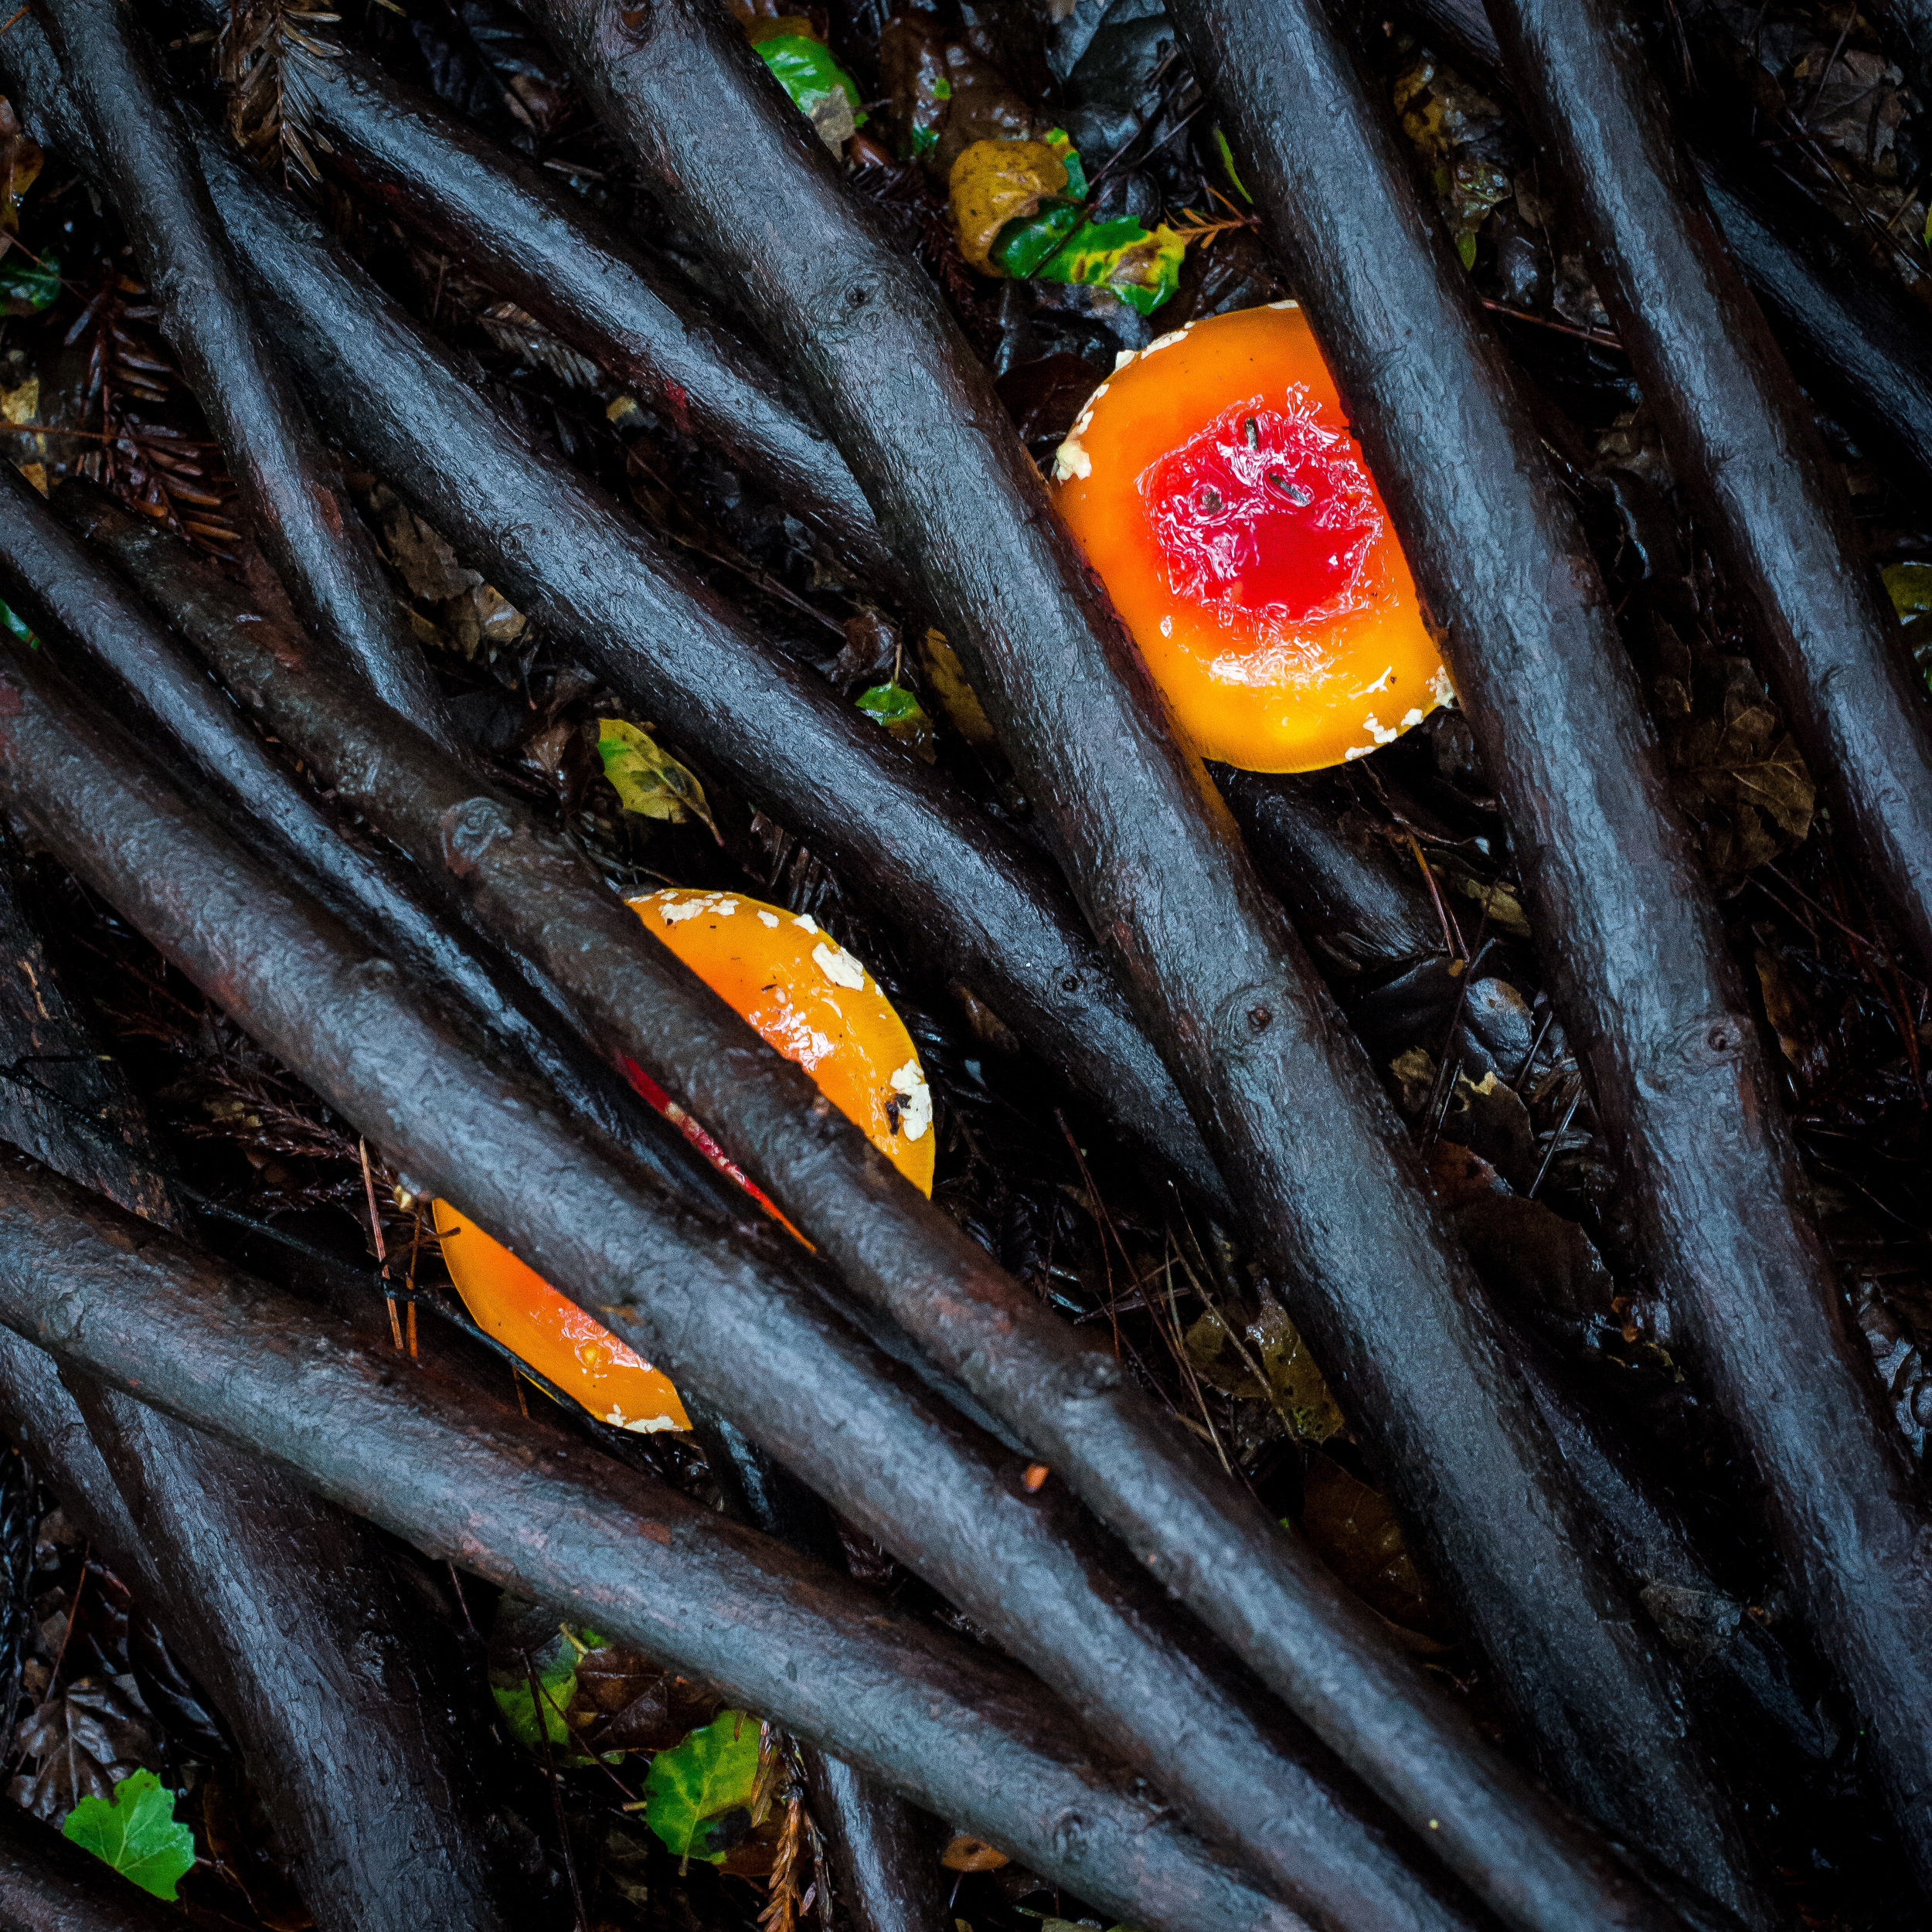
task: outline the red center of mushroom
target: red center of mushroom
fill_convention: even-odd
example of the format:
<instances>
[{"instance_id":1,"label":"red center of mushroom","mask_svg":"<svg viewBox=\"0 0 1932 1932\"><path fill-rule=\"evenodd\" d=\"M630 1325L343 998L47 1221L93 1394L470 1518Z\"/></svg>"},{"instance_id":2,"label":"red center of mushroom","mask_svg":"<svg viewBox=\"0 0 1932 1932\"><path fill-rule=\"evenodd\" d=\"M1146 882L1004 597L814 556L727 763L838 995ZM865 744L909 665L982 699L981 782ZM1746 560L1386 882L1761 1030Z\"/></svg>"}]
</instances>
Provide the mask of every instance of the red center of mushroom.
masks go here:
<instances>
[{"instance_id":1,"label":"red center of mushroom","mask_svg":"<svg viewBox=\"0 0 1932 1932\"><path fill-rule=\"evenodd\" d=\"M1236 405L1144 471L1138 482L1172 590L1178 597L1269 613L1291 623L1339 614L1356 604L1357 579L1383 523L1371 485L1345 432L1322 425L1311 406L1297 410L1293 391L1287 414L1250 403Z\"/></svg>"}]
</instances>

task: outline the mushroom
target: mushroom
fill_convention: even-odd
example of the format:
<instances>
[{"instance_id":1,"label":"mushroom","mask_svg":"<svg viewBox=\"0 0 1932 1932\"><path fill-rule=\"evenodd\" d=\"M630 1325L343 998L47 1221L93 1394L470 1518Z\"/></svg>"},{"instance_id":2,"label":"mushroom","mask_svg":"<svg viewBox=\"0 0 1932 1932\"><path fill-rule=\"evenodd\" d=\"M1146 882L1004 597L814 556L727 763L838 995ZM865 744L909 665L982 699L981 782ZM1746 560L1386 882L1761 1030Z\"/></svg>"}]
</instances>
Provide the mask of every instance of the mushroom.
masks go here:
<instances>
[{"instance_id":1,"label":"mushroom","mask_svg":"<svg viewBox=\"0 0 1932 1932\"><path fill-rule=\"evenodd\" d=\"M931 1193L935 1155L931 1096L915 1047L902 1021L864 966L811 918L733 892L667 889L628 901L643 923L778 1051L804 1067L823 1094L923 1193ZM690 1427L672 1381L444 1199L434 1202L434 1223L455 1287L477 1325L549 1383L609 1424L640 1432ZM716 1165L755 1195L759 1192L706 1131L634 1063L625 1063L633 1084Z\"/></svg>"},{"instance_id":2,"label":"mushroom","mask_svg":"<svg viewBox=\"0 0 1932 1932\"><path fill-rule=\"evenodd\" d=\"M1454 696L1401 550L1307 321L1295 303L1281 302L1193 322L1128 356L1090 399L1055 457L1057 506L1111 597L1166 698L1176 729L1202 757L1264 773L1304 770L1340 764L1391 740Z\"/></svg>"}]
</instances>

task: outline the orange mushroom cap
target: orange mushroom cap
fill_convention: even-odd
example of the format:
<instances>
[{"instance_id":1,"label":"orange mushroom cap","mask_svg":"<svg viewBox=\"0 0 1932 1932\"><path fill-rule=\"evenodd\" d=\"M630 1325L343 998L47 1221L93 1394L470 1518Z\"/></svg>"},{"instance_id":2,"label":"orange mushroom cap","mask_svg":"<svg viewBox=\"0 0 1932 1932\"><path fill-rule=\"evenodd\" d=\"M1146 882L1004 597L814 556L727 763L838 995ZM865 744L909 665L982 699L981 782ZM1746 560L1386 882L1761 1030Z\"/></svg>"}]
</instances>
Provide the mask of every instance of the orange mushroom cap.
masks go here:
<instances>
[{"instance_id":1,"label":"orange mushroom cap","mask_svg":"<svg viewBox=\"0 0 1932 1932\"><path fill-rule=\"evenodd\" d=\"M935 1158L930 1094L911 1039L898 1015L862 965L810 918L736 893L668 889L629 901L645 924L777 1049L804 1067L825 1094L925 1194L931 1192ZM641 1431L690 1427L671 1380L443 1200L436 1201L434 1221L454 1283L476 1323L554 1386L612 1425ZM756 1195L757 1192L702 1128L633 1064L632 1082L719 1166Z\"/></svg>"},{"instance_id":2,"label":"orange mushroom cap","mask_svg":"<svg viewBox=\"0 0 1932 1932\"><path fill-rule=\"evenodd\" d=\"M1193 322L1123 362L1088 403L1056 457L1056 504L1166 696L1176 727L1202 756L1260 772L1314 770L1367 753L1415 724L1453 694L1400 549L1307 321L1297 304L1287 301Z\"/></svg>"}]
</instances>

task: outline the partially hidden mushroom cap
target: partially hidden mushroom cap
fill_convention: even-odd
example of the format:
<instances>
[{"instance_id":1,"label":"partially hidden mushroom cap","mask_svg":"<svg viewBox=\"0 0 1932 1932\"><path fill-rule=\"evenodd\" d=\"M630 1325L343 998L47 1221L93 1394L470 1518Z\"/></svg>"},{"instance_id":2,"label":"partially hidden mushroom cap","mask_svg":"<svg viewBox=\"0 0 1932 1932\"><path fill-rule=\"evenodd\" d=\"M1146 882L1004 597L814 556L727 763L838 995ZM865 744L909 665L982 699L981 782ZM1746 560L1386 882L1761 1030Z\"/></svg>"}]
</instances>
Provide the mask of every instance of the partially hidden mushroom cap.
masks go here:
<instances>
[{"instance_id":1,"label":"partially hidden mushroom cap","mask_svg":"<svg viewBox=\"0 0 1932 1932\"><path fill-rule=\"evenodd\" d=\"M645 926L779 1051L804 1067L824 1094L923 1193L931 1194L936 1149L932 1096L910 1034L866 967L811 917L730 892L668 889L629 901ZM690 1427L672 1381L446 1201L434 1202L434 1224L451 1277L473 1320L544 1379L612 1426L639 1432ZM638 1067L631 1066L633 1083L723 1172L764 1200L715 1140Z\"/></svg>"},{"instance_id":2,"label":"partially hidden mushroom cap","mask_svg":"<svg viewBox=\"0 0 1932 1932\"><path fill-rule=\"evenodd\" d=\"M913 1042L899 1015L864 965L811 917L733 893L672 888L628 901L651 930L750 1023L769 1044L805 1069L825 1095L920 1190L930 1195L934 1170L932 1098Z\"/></svg>"},{"instance_id":3,"label":"partially hidden mushroom cap","mask_svg":"<svg viewBox=\"0 0 1932 1932\"><path fill-rule=\"evenodd\" d=\"M1056 456L1056 503L1165 695L1175 728L1202 756L1257 771L1298 771L1341 764L1392 740L1454 696L1399 544L1304 315L1291 302L1192 322L1121 361L1090 399Z\"/></svg>"}]
</instances>

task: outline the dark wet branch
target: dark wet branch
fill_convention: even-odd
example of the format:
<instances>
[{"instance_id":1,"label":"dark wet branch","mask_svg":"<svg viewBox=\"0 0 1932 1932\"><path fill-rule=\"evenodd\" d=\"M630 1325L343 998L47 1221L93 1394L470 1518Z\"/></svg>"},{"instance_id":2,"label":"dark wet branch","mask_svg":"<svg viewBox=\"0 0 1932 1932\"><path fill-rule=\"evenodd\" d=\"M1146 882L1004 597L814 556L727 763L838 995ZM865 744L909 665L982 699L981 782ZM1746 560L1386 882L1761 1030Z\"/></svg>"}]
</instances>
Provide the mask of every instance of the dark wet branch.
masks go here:
<instances>
[{"instance_id":1,"label":"dark wet branch","mask_svg":"<svg viewBox=\"0 0 1932 1932\"><path fill-rule=\"evenodd\" d=\"M0 466L0 576L15 606L51 632L71 639L114 682L114 703L134 705L172 737L250 826L250 838L266 834L328 903L427 982L446 987L526 1058L572 1110L616 1139L668 1184L714 1203L726 1198L715 1175L614 1070L581 1047L537 992L519 984L515 971L468 945L413 883L346 837L315 797L269 753L229 701L127 584L76 540L15 471ZM83 481L63 486L60 509L70 520L100 519L135 546L151 526L123 512ZM188 574L179 589L185 600L199 584L232 609L236 591L213 571L199 574L185 546L172 541L154 553L162 563L175 557ZM322 655L304 635L294 641L300 655ZM365 696L362 708L378 717L396 716ZM285 634L265 620L256 620L263 633ZM420 736L398 719L396 730Z\"/></svg>"},{"instance_id":2,"label":"dark wet branch","mask_svg":"<svg viewBox=\"0 0 1932 1932\"><path fill-rule=\"evenodd\" d=\"M1836 811L1835 821L1874 897L1898 916L1923 968L1932 963L1932 709L1853 522L1849 495L1758 308L1713 230L1633 25L1617 0L1579 0L1559 10L1488 0L1509 66L1522 78L1534 126L1558 165L1608 271L1604 291L1681 485L1694 504L1730 587L1754 615L1758 660ZM1932 1733L1919 1719L1932 1692L1932 1579L1922 1561L1928 1529L1866 1377L1843 1393L1862 1405L1841 1421L1823 1402L1817 1379L1791 1361L1773 1385L1808 1389L1809 1420L1844 1487L1836 1506L1816 1469L1806 1495L1798 1467L1777 1469L1772 1493L1804 1501L1781 1525L1786 1559L1870 1731L1876 1764L1923 1885L1932 1891ZM1728 1301L1699 1310L1699 1351L1726 1408L1767 1409L1764 1347L1768 1306ZM1771 1346L1788 1347L1838 1311L1829 1274L1815 1270L1808 1321L1792 1321ZM1826 1362L1844 1357L1818 1335Z\"/></svg>"},{"instance_id":3,"label":"dark wet branch","mask_svg":"<svg viewBox=\"0 0 1932 1932\"><path fill-rule=\"evenodd\" d=\"M675 424L705 441L831 540L835 556L884 586L897 586L901 573L882 543L871 509L837 452L787 394L775 369L711 316L676 271L656 261L540 169L385 73L377 63L347 49L335 58L294 68L286 108L324 138L323 164L474 273Z\"/></svg>"},{"instance_id":4,"label":"dark wet branch","mask_svg":"<svg viewBox=\"0 0 1932 1932\"><path fill-rule=\"evenodd\" d=\"M1292 1890L1393 1927L1444 1927L1468 1922L1457 1903L1403 1865L1398 1828L1178 1614L1155 1582L1101 1539L1061 1484L1029 1491L1022 1459L990 1443L898 1374L811 1295L792 1245L749 1204L736 1230L672 1209L597 1144L558 1122L529 1088L468 1049L396 971L185 807L120 732L86 716L40 652L12 648L0 687L0 794L15 813L233 1018L359 1128L396 1152L416 1189L444 1196L767 1447L1075 1702L1083 1715L1236 1847L1257 1838L1267 1866L1292 1874ZM1405 1702L1392 1715L1405 1728L1416 1722Z\"/></svg>"},{"instance_id":5,"label":"dark wet branch","mask_svg":"<svg viewBox=\"0 0 1932 1932\"><path fill-rule=\"evenodd\" d=\"M1451 948L1418 862L1394 855L1383 841L1352 836L1345 808L1334 802L1325 773L1275 776L1216 767L1213 774L1262 876L1278 896L1301 937L1315 954L1355 971Z\"/></svg>"},{"instance_id":6,"label":"dark wet branch","mask_svg":"<svg viewBox=\"0 0 1932 1932\"><path fill-rule=\"evenodd\" d=\"M820 1883L832 1879L837 1900L858 1932L926 1932L945 1918L937 1824L898 1794L821 1750L806 1747L802 1752L811 1815L822 1835L832 1872L820 1874ZM719 1479L728 1513L835 1570L845 1571L847 1562L832 1518L821 1502L735 1427L699 1405L692 1418L710 1467Z\"/></svg>"},{"instance_id":7,"label":"dark wet branch","mask_svg":"<svg viewBox=\"0 0 1932 1932\"><path fill-rule=\"evenodd\" d=\"M275 1461L330 1499L520 1595L547 1601L832 1750L1132 1923L1180 1932L1301 1932L1301 1923L1162 1818L1155 1800L1133 1794L1039 1684L983 1651L891 1611L845 1579L592 1450L560 1427L526 1417L442 1376L345 1340L342 1325L124 1215L19 1155L0 1156L0 1319L52 1349L64 1365L124 1389L138 1381L143 1399L246 1453Z\"/></svg>"},{"instance_id":8,"label":"dark wet branch","mask_svg":"<svg viewBox=\"0 0 1932 1932\"><path fill-rule=\"evenodd\" d=\"M556 631L674 739L702 753L824 859L937 981L963 983L1106 1117L1210 1197L1221 1191L1210 1161L1152 1046L1134 1026L1073 908L1033 852L978 813L948 780L903 752L814 673L784 656L600 491L539 457L398 309L329 248L317 231L213 152L207 165L256 287L338 434L454 542L488 566L494 582Z\"/></svg>"},{"instance_id":9,"label":"dark wet branch","mask_svg":"<svg viewBox=\"0 0 1932 1932\"><path fill-rule=\"evenodd\" d=\"M1191 1103L1297 1324L1372 1446L1377 1465L1556 1774L1604 1815L1666 1846L1721 1889L1735 1833L1652 1651L1602 1610L1619 1587L1594 1556L1555 1449L1515 1380L1464 1260L1432 1213L1401 1128L1308 956L1264 891L1201 766L1177 744L1149 679L1060 525L991 383L930 284L886 239L721 9L670 0L641 15L608 0L546 0L532 7L642 179L690 233L843 452L973 678L1086 912ZM1413 1782L1336 1711L1325 1733L1494 1904L1526 1923L1574 1923L1613 1913L1601 1866L1554 1821L1527 1876L1519 1801L1485 1783ZM1199 1557L1165 1579L1270 1682L1299 1702L1321 1675L1276 1575L1196 1532Z\"/></svg>"},{"instance_id":10,"label":"dark wet branch","mask_svg":"<svg viewBox=\"0 0 1932 1932\"><path fill-rule=\"evenodd\" d=\"M1304 1707L1310 1718L1411 1757L1401 1774L1418 1787L1484 1780L1507 1795L1512 1774L1433 1692L1301 1544L1175 1430L1095 1337L1081 1338L1005 1274L942 1212L902 1181L843 1117L815 1108L808 1077L763 1045L520 806L484 792L418 733L315 663L310 647L247 610L233 590L172 540L94 495L80 498L80 525L128 563L233 689L348 802L474 905L498 938L543 963L610 1053L630 1053L712 1130L855 1287L916 1339L1115 1526L1158 1574L1182 1573L1216 1550L1226 1566L1274 1572L1274 1600L1328 1664L1321 1692ZM1512 1801L1519 1815L1532 1815L1539 1801L1520 1784ZM90 566L77 557L68 566L83 580Z\"/></svg>"},{"instance_id":11,"label":"dark wet branch","mask_svg":"<svg viewBox=\"0 0 1932 1932\"><path fill-rule=\"evenodd\" d=\"M175 1654L213 1696L263 1794L304 1900L325 1932L416 1932L427 1924L504 1928L510 1923L510 1862L487 1840L461 1678L398 1587L389 1556L369 1527L308 1492L284 1473L77 1374L63 1386L46 1357L11 1335L0 1353L0 1406L15 1440L49 1451L43 1473L136 1579ZM53 1162L162 1226L181 1227L131 1091L67 994L49 935L38 930L17 869L0 875L0 1060L15 1071L0 1083L0 1138L37 1144ZM86 1104L36 1105L43 1078Z\"/></svg>"},{"instance_id":12,"label":"dark wet branch","mask_svg":"<svg viewBox=\"0 0 1932 1932\"><path fill-rule=\"evenodd\" d=\"M161 315L162 329L220 442L258 543L279 572L302 619L354 664L384 698L449 744L455 743L433 676L387 587L372 541L359 523L338 471L249 311L234 263L211 209L189 139L170 97L157 85L134 12L113 0L57 0L45 19L98 158L103 182L117 207Z\"/></svg>"},{"instance_id":13,"label":"dark wet branch","mask_svg":"<svg viewBox=\"0 0 1932 1932\"><path fill-rule=\"evenodd\" d=\"M1709 126L1712 104L1706 95L1678 117L1711 213L1799 376L1868 451L1922 481L1932 481L1932 335L1922 310L1835 232L1835 224L1744 146L1747 133ZM1400 11L1425 40L1499 99L1514 100L1514 87L1481 0L1406 0ZM1898 13L1919 9L1929 24L1932 13L1920 0L1901 0Z\"/></svg>"},{"instance_id":14,"label":"dark wet branch","mask_svg":"<svg viewBox=\"0 0 1932 1932\"><path fill-rule=\"evenodd\" d=\"M1917 1501L1861 1349L1846 1333L1835 1278L1800 1202L1798 1162L1713 897L1673 807L1651 723L1588 549L1505 357L1468 294L1465 273L1417 188L1412 158L1345 40L1314 0L1183 0L1176 12L1318 333L1423 590L1446 633L1445 650L1479 748L1511 818L1549 985L1631 1185L1648 1258L1672 1304L1689 1366L1736 1434L1818 1643L1867 1721L1889 1726L1927 1706L1931 1615Z\"/></svg>"},{"instance_id":15,"label":"dark wet branch","mask_svg":"<svg viewBox=\"0 0 1932 1932\"><path fill-rule=\"evenodd\" d=\"M1604 295L1680 485L1694 505L1730 588L1751 615L1756 655L1876 900L1898 920L1922 972L1932 969L1932 707L1853 522L1849 496L1764 317L1716 232L1627 9L1592 2L1549 15L1492 5L1490 11L1531 123L1605 266Z\"/></svg>"}]
</instances>

